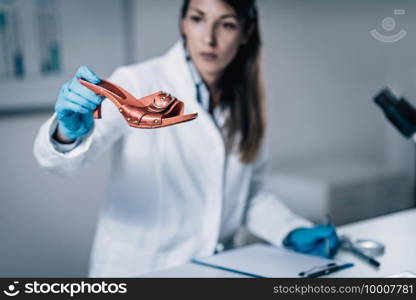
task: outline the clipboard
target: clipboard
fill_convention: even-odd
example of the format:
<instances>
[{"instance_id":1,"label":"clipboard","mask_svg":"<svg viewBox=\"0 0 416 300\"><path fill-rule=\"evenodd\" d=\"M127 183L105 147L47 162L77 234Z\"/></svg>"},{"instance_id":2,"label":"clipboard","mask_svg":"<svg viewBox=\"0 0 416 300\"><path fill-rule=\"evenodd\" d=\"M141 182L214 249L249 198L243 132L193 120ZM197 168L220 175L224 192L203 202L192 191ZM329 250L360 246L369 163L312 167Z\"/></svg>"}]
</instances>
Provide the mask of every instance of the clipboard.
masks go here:
<instances>
[{"instance_id":1,"label":"clipboard","mask_svg":"<svg viewBox=\"0 0 416 300\"><path fill-rule=\"evenodd\" d=\"M353 266L352 263L337 260L333 260L311 255L300 254L284 248L270 245L258 244L251 245L231 250L212 256L194 259L190 262L197 264L228 271L244 275L255 278L265 278L288 277L294 278L305 277L318 277L342 270Z\"/></svg>"}]
</instances>

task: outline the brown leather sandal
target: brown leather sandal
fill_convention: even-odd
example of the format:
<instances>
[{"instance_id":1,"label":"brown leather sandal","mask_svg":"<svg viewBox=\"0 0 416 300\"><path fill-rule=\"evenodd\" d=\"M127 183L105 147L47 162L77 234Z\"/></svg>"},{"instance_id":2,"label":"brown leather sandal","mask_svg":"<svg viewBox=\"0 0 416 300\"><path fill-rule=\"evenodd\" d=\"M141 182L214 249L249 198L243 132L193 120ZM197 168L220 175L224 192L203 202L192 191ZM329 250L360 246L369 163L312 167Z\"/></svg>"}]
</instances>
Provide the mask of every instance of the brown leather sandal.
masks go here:
<instances>
[{"instance_id":1,"label":"brown leather sandal","mask_svg":"<svg viewBox=\"0 0 416 300\"><path fill-rule=\"evenodd\" d=\"M142 98L138 99L119 86L102 79L97 85L79 78L79 82L97 94L110 99L124 117L129 126L137 128L157 128L169 126L189 121L194 119L199 115L196 113L184 115L184 103L173 96L167 93L160 91ZM101 118L101 104L94 110L93 117L99 119Z\"/></svg>"}]
</instances>

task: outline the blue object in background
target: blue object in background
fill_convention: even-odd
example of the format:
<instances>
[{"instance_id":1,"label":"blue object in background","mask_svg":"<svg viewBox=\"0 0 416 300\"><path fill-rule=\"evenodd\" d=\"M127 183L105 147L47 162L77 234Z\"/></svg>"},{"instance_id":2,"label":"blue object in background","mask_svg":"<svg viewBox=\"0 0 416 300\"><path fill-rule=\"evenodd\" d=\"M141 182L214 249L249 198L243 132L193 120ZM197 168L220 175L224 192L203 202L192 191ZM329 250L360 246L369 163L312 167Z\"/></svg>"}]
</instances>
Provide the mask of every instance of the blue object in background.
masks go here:
<instances>
[{"instance_id":1,"label":"blue object in background","mask_svg":"<svg viewBox=\"0 0 416 300\"><path fill-rule=\"evenodd\" d=\"M59 45L57 41L53 41L50 46L50 53L51 71L54 72L59 72L61 68L60 65L60 52Z\"/></svg>"},{"instance_id":2,"label":"blue object in background","mask_svg":"<svg viewBox=\"0 0 416 300\"><path fill-rule=\"evenodd\" d=\"M6 22L5 17L5 12L1 11L0 12L0 31L4 31L5 29Z\"/></svg>"},{"instance_id":3,"label":"blue object in background","mask_svg":"<svg viewBox=\"0 0 416 300\"><path fill-rule=\"evenodd\" d=\"M25 74L24 65L24 60L22 52L19 50L17 50L13 58L14 66L14 74L16 78L23 78Z\"/></svg>"},{"instance_id":4,"label":"blue object in background","mask_svg":"<svg viewBox=\"0 0 416 300\"><path fill-rule=\"evenodd\" d=\"M22 78L25 74L25 68L23 51L20 40L19 19L17 9L12 6L10 6L0 10L0 54L1 58L0 65L0 74L2 78Z\"/></svg>"},{"instance_id":5,"label":"blue object in background","mask_svg":"<svg viewBox=\"0 0 416 300\"><path fill-rule=\"evenodd\" d=\"M2 10L0 10L0 77L8 77L10 70L10 62L8 57L8 53L9 53L7 40L6 29L6 11Z\"/></svg>"}]
</instances>

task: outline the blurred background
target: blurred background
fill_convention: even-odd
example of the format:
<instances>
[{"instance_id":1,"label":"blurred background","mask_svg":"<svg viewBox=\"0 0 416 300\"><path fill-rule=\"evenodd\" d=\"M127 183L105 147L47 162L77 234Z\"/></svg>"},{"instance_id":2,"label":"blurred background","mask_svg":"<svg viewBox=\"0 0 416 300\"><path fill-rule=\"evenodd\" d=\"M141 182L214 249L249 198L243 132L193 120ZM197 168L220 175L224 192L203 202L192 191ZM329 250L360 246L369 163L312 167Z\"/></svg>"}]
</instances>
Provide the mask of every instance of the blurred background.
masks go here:
<instances>
[{"instance_id":1,"label":"blurred background","mask_svg":"<svg viewBox=\"0 0 416 300\"><path fill-rule=\"evenodd\" d=\"M416 2L401 0L258 0L264 47L263 64L268 100L268 122L267 144L270 150L270 175L267 183L294 211L318 223L329 212L335 224L345 224L414 207L415 143L403 138L387 121L372 99L386 85L416 106ZM0 0L0 241L0 277L29 276L87 276L89 255L109 166L109 154L75 177L63 178L48 174L37 166L32 151L34 138L41 124L51 115L60 86L71 78L80 65L86 64L105 79L117 66L138 62L163 53L179 38L178 19L181 0ZM373 29L388 38L402 33L396 42L386 42L371 35Z\"/></svg>"}]
</instances>

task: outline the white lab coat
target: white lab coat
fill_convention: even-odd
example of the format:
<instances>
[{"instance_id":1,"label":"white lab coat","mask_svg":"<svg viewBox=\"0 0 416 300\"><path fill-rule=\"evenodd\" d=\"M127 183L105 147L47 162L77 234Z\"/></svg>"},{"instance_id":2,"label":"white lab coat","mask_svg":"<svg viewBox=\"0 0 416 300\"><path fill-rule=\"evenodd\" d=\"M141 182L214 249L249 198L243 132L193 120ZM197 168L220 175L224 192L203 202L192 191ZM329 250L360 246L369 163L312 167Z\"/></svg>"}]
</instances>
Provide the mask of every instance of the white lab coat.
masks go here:
<instances>
[{"instance_id":1,"label":"white lab coat","mask_svg":"<svg viewBox=\"0 0 416 300\"><path fill-rule=\"evenodd\" d=\"M182 43L178 42L163 56L135 65L119 67L109 79L123 87L137 97L142 97L160 90L170 93L185 102L185 113L199 112L197 120L155 130L130 128L109 100L103 101L103 119L95 121L94 129L90 135L82 139L79 145L69 152L59 152L51 141L51 135L56 127L56 116L54 115L40 127L34 146L34 154L40 165L53 173L73 176L86 165L91 163L104 152L111 149L113 157L111 175L100 214L91 256L89 277L132 277L142 273L184 264L193 258L212 255L218 242L228 240L242 224L255 234L276 245L281 245L282 240L289 231L299 226L310 226L308 221L296 216L284 206L278 198L266 191L263 183L265 163L264 150L253 164L242 164L236 151L226 155L222 134L211 117L196 100L196 90L186 61Z\"/></svg>"}]
</instances>

